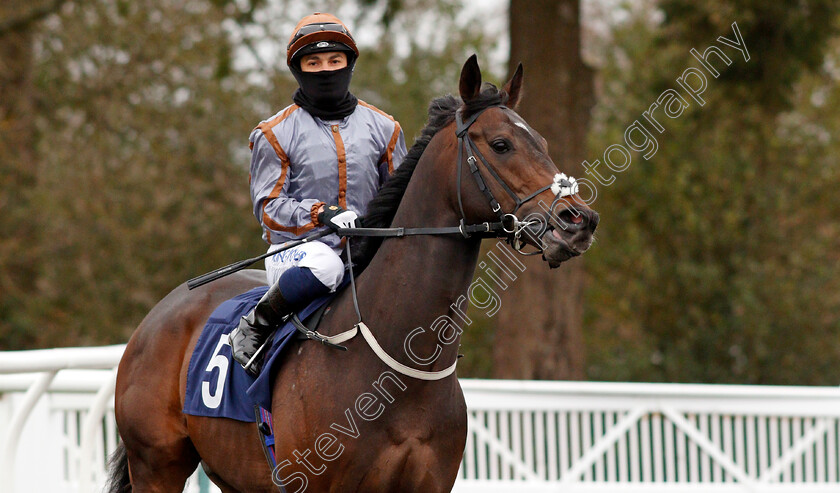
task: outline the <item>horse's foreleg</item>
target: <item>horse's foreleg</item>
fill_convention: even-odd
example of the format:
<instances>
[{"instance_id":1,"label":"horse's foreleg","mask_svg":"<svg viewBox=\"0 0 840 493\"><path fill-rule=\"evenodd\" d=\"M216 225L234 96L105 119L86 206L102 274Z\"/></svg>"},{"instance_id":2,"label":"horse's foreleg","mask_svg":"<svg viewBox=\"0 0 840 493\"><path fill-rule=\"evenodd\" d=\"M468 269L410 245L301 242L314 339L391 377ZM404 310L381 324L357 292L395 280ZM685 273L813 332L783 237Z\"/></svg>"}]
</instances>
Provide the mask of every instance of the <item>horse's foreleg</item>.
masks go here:
<instances>
[{"instance_id":1,"label":"horse's foreleg","mask_svg":"<svg viewBox=\"0 0 840 493\"><path fill-rule=\"evenodd\" d=\"M188 477L192 474L199 462L200 457L188 434L184 417L181 413L177 392L177 379L174 383L156 374L142 374L133 385L119 385L115 409L117 420L126 450L133 493L159 492L164 493L181 493Z\"/></svg>"},{"instance_id":2,"label":"horse's foreleg","mask_svg":"<svg viewBox=\"0 0 840 493\"><path fill-rule=\"evenodd\" d=\"M227 483L218 475L210 468L207 467L205 463L201 463L208 477L219 489L223 493L239 493L241 492Z\"/></svg>"},{"instance_id":3,"label":"horse's foreleg","mask_svg":"<svg viewBox=\"0 0 840 493\"><path fill-rule=\"evenodd\" d=\"M133 493L179 493L183 491L186 481L196 468L200 459L195 449L189 439L184 438L171 443L140 448L127 446L129 468Z\"/></svg>"}]
</instances>

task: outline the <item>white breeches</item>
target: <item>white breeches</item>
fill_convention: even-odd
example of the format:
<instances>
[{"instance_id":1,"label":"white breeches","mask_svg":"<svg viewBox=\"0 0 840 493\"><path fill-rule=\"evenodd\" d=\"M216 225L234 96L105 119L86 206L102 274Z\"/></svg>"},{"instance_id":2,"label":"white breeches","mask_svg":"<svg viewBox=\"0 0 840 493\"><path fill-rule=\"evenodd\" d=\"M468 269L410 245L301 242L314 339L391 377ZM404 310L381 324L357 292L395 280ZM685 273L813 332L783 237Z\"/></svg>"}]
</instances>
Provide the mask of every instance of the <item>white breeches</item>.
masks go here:
<instances>
[{"instance_id":1,"label":"white breeches","mask_svg":"<svg viewBox=\"0 0 840 493\"><path fill-rule=\"evenodd\" d=\"M282 251L265 259L267 278L269 285L275 285L282 274L291 267L304 267L309 268L315 277L333 292L343 279L345 267L338 253L324 243L313 241L294 248ZM270 246L269 252L280 248L282 244Z\"/></svg>"}]
</instances>

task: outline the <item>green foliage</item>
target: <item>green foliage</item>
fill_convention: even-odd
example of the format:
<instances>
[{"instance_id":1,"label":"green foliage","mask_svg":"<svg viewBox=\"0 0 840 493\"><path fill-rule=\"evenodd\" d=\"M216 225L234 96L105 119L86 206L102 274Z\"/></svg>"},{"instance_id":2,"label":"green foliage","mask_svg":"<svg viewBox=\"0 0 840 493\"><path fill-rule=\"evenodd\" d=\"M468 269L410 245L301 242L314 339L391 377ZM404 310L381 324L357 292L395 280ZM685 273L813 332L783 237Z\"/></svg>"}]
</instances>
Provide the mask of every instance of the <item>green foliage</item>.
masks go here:
<instances>
[{"instance_id":1,"label":"green foliage","mask_svg":"<svg viewBox=\"0 0 840 493\"><path fill-rule=\"evenodd\" d=\"M825 44L828 38L836 34L838 6L836 0L773 1L753 0L716 0L700 2L691 2L683 0L663 0L660 5L666 16L664 28L659 43L673 43L697 47L711 42L723 33L731 33L730 24L736 20L743 36L756 56L749 64L730 67L722 77L722 82L740 85L749 84L751 89L746 95L752 103L761 104L770 111L777 111L790 102L792 85L801 77L802 71L817 68L823 61ZM731 39L731 35L723 34Z\"/></svg>"},{"instance_id":2,"label":"green foliage","mask_svg":"<svg viewBox=\"0 0 840 493\"><path fill-rule=\"evenodd\" d=\"M416 136L425 125L428 117L428 107L432 99L447 93L457 92L457 82L463 62L470 54L478 50L483 40L480 34L463 31L456 36L442 49L429 49L414 43L410 44L408 55L401 58L397 56L393 42L386 40L374 50L363 48L353 83L354 93L360 98L394 115L399 121L405 133L406 143L409 147Z\"/></svg>"},{"instance_id":3,"label":"green foliage","mask_svg":"<svg viewBox=\"0 0 840 493\"><path fill-rule=\"evenodd\" d=\"M731 22L737 22L752 57L748 63L733 49L723 49L734 61L717 79L710 77L703 108L686 96L693 106L677 119L662 118L666 131L656 135L660 150L648 161L634 152L632 165L609 187L602 187L596 207L602 214L599 243L590 255L591 282L587 307L589 374L593 379L774 384L837 384L834 368L840 356L840 304L837 295L840 279L836 255L836 193L838 175L829 164L839 145L830 137L836 124L837 79L813 68L838 56L836 43L826 51L827 37L836 34L837 7L824 2L801 2L797 8L779 9L777 3L720 1L705 3L666 1L664 25L650 25L648 10L617 30L615 45L602 72L604 90L595 113L596 124L591 149L599 154L612 143L623 143L623 130L641 115L665 88L679 88L675 80L687 66L700 66L688 52L692 47L702 52L721 35L733 39ZM826 100L819 108L811 104L814 94L823 94ZM822 21L809 24L802 19L817 13ZM771 43L769 39L787 40L796 35L797 42Z\"/></svg>"},{"instance_id":4,"label":"green foliage","mask_svg":"<svg viewBox=\"0 0 840 493\"><path fill-rule=\"evenodd\" d=\"M126 4L101 1L73 4L44 24L36 46L38 180L29 214L43 219L39 242L29 247L38 250L38 293L16 309L27 321L29 341L9 339L4 329L0 337L6 347L90 344L124 341L156 300L186 278L260 249L257 230L249 210L246 169L233 150L247 148L246 136L258 117L244 104L249 91L259 90L244 83L244 76L230 71L230 42L220 26L224 13L204 2L133 2Z\"/></svg>"}]
</instances>

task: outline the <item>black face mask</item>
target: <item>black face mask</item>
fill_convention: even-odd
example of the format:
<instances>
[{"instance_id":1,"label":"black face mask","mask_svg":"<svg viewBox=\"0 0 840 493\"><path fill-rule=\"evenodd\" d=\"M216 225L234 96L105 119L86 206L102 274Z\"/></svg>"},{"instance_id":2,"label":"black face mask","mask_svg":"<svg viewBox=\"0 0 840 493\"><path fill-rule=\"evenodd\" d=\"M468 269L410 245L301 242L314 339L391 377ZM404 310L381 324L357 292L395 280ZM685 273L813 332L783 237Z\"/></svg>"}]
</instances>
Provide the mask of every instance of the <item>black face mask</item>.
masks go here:
<instances>
[{"instance_id":1,"label":"black face mask","mask_svg":"<svg viewBox=\"0 0 840 493\"><path fill-rule=\"evenodd\" d=\"M320 118L329 120L342 118L354 112L358 99L349 92L349 86L353 71L352 64L344 68L332 71L304 72L297 68L292 68L292 72L300 87L293 95L293 101L311 114Z\"/></svg>"}]
</instances>

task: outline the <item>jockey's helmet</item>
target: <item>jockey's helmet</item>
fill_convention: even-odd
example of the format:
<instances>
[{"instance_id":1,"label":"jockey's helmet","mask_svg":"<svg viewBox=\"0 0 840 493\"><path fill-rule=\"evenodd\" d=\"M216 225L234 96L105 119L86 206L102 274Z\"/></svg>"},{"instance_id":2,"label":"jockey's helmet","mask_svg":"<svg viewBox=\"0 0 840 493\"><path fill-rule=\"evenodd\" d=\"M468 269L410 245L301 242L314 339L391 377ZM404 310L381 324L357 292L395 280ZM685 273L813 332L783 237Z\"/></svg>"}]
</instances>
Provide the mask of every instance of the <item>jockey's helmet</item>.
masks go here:
<instances>
[{"instance_id":1,"label":"jockey's helmet","mask_svg":"<svg viewBox=\"0 0 840 493\"><path fill-rule=\"evenodd\" d=\"M301 19L296 26L289 40L287 47L287 66L296 68L301 56L314 53L338 51L347 52L348 66L352 67L359 54L358 49L352 36L345 24L332 14L316 12Z\"/></svg>"}]
</instances>

